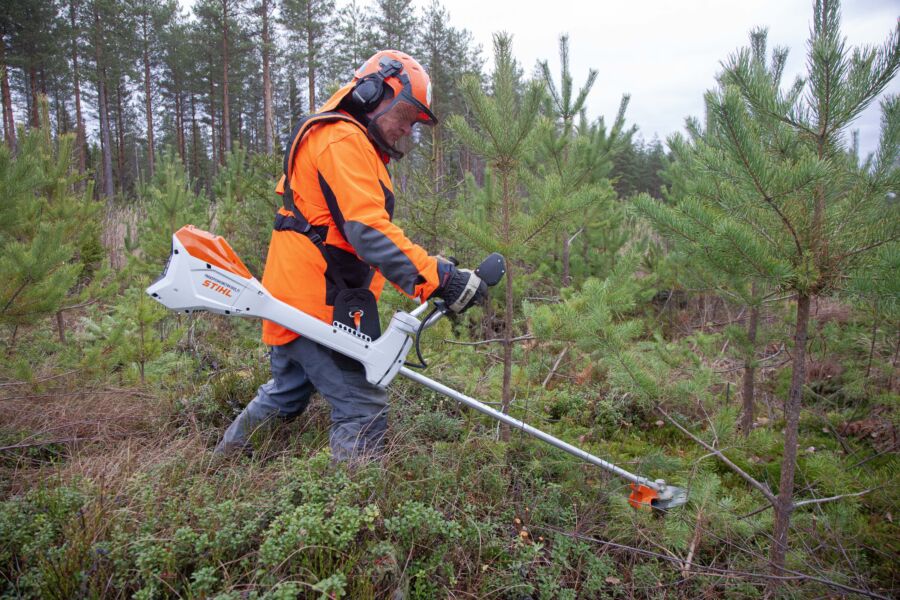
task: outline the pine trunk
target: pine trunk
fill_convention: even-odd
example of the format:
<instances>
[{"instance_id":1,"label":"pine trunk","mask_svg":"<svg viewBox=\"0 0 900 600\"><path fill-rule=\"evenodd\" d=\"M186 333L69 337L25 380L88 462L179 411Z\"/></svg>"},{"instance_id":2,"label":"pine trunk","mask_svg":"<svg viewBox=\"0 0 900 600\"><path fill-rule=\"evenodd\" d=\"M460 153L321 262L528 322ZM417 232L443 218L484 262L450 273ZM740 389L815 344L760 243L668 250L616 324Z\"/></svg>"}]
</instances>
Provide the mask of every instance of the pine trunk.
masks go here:
<instances>
[{"instance_id":1,"label":"pine trunk","mask_svg":"<svg viewBox=\"0 0 900 600\"><path fill-rule=\"evenodd\" d=\"M111 148L111 140L108 108L107 106L105 76L104 69L101 68L98 74L98 103L101 145L103 180L103 185L102 187L104 196L111 199L114 195Z\"/></svg>"},{"instance_id":2,"label":"pine trunk","mask_svg":"<svg viewBox=\"0 0 900 600\"><path fill-rule=\"evenodd\" d=\"M99 40L95 40L95 58L97 62L98 70L97 76L99 121L100 129L103 182L103 195L110 200L114 195L111 148L111 140L106 85L106 75ZM95 23L95 32L99 38L100 27L99 16L95 11L94 15Z\"/></svg>"},{"instance_id":3,"label":"pine trunk","mask_svg":"<svg viewBox=\"0 0 900 600\"><path fill-rule=\"evenodd\" d=\"M79 76L78 63L77 38L74 33L76 30L76 6L74 0L69 3L69 11L70 25L73 32L72 47L73 83L76 114L76 142L78 157L78 163L79 173L82 174L86 171L86 140L84 123L82 114L80 84Z\"/></svg>"},{"instance_id":4,"label":"pine trunk","mask_svg":"<svg viewBox=\"0 0 900 600\"><path fill-rule=\"evenodd\" d=\"M775 516L772 545L770 553L770 567L772 576L782 576L788 544L788 535L793 505L793 492L798 446L798 433L802 394L806 373L806 348L811 299L809 295L800 292L797 299L797 305L792 376L788 399L785 405L785 438ZM782 584L778 579L771 579L766 590L769 596L776 596Z\"/></svg>"},{"instance_id":5,"label":"pine trunk","mask_svg":"<svg viewBox=\"0 0 900 600\"><path fill-rule=\"evenodd\" d=\"M58 338L61 344L66 344L65 323L64 316L62 310L58 310L56 313L56 319L58 331Z\"/></svg>"},{"instance_id":6,"label":"pine trunk","mask_svg":"<svg viewBox=\"0 0 900 600\"><path fill-rule=\"evenodd\" d=\"M210 127L210 141L211 145L212 171L211 175L215 175L216 171L216 167L218 163L216 117L215 94L214 84L211 73L209 81L210 90L209 103ZM210 57L211 65L212 63L212 57Z\"/></svg>"},{"instance_id":7,"label":"pine trunk","mask_svg":"<svg viewBox=\"0 0 900 600\"><path fill-rule=\"evenodd\" d=\"M149 45L148 39L149 35L148 23L147 22L148 16L145 11L142 17L143 53L142 53L144 73L145 110L146 114L148 155L147 154L148 176L152 177L155 170L154 141L152 97Z\"/></svg>"},{"instance_id":8,"label":"pine trunk","mask_svg":"<svg viewBox=\"0 0 900 600\"><path fill-rule=\"evenodd\" d=\"M229 62L228 47L228 0L222 0L223 34L223 112L222 116L223 132L223 151L220 157L220 162L224 165L225 153L231 151L230 109L230 105L228 81Z\"/></svg>"},{"instance_id":9,"label":"pine trunk","mask_svg":"<svg viewBox=\"0 0 900 600\"><path fill-rule=\"evenodd\" d=\"M184 165L186 161L186 144L184 126L184 113L183 98L180 90L179 83L176 79L175 83L176 85L175 102L176 138L179 158Z\"/></svg>"},{"instance_id":10,"label":"pine trunk","mask_svg":"<svg viewBox=\"0 0 900 600\"><path fill-rule=\"evenodd\" d=\"M200 169L199 164L199 130L196 117L196 104L193 92L190 97L191 115L192 152L192 178L199 179L199 173Z\"/></svg>"},{"instance_id":11,"label":"pine trunk","mask_svg":"<svg viewBox=\"0 0 900 600\"><path fill-rule=\"evenodd\" d=\"M14 152L16 148L16 134L14 118L13 114L8 72L5 55L5 42L0 35L0 98L2 98L3 124L5 141L8 147Z\"/></svg>"},{"instance_id":12,"label":"pine trunk","mask_svg":"<svg viewBox=\"0 0 900 600\"><path fill-rule=\"evenodd\" d=\"M272 84L270 70L270 42L268 6L268 0L262 0L262 49L263 91L264 139L265 151L268 155L274 153L274 130L273 107L273 99Z\"/></svg>"},{"instance_id":13,"label":"pine trunk","mask_svg":"<svg viewBox=\"0 0 900 600\"><path fill-rule=\"evenodd\" d=\"M745 438L749 435L754 421L755 405L755 372L756 368L754 359L756 351L757 333L760 314L760 306L758 300L758 285L755 280L751 285L751 296L753 303L750 308L749 321L747 327L748 353L745 358L742 387L742 405L741 430Z\"/></svg>"},{"instance_id":14,"label":"pine trunk","mask_svg":"<svg viewBox=\"0 0 900 600\"><path fill-rule=\"evenodd\" d=\"M758 324L760 313L759 305L754 305L750 310L747 332L750 353L745 359L742 386L742 407L741 430L745 438L749 436L753 424L755 413L755 364L754 357L756 346ZM753 294L755 298L755 283Z\"/></svg>"},{"instance_id":15,"label":"pine trunk","mask_svg":"<svg viewBox=\"0 0 900 600\"><path fill-rule=\"evenodd\" d=\"M315 58L315 42L312 25L313 21L312 8L312 2L307 0L306 5L308 27L307 28L307 58L308 80L309 106L309 112L314 114L316 107L316 81Z\"/></svg>"},{"instance_id":16,"label":"pine trunk","mask_svg":"<svg viewBox=\"0 0 900 600\"><path fill-rule=\"evenodd\" d=\"M117 108L116 112L117 146L117 158L118 180L120 192L124 193L126 180L125 171L126 167L125 162L125 146L124 123L124 114L122 102L122 83L116 84L116 100Z\"/></svg>"},{"instance_id":17,"label":"pine trunk","mask_svg":"<svg viewBox=\"0 0 900 600\"><path fill-rule=\"evenodd\" d=\"M39 95L37 84L37 73L32 65L29 69L29 73L30 95L31 101L30 105L31 109L31 124L33 128L37 129L41 126L40 121L38 95Z\"/></svg>"},{"instance_id":18,"label":"pine trunk","mask_svg":"<svg viewBox=\"0 0 900 600\"><path fill-rule=\"evenodd\" d=\"M102 195L110 202L114 195L112 168L111 143L106 78L102 48L102 40L101 36L102 26L96 4L93 4L93 27L95 58L97 71L98 108L100 132L103 185L102 186ZM111 244L107 246L108 250L112 248Z\"/></svg>"},{"instance_id":19,"label":"pine trunk","mask_svg":"<svg viewBox=\"0 0 900 600\"><path fill-rule=\"evenodd\" d=\"M501 410L504 414L508 414L512 397L511 390L513 311L514 298L513 293L513 271L511 263L506 265L507 269L505 277L505 299L503 345L503 378L502 387ZM511 233L511 206L510 173L501 171L502 189L502 233L504 244L509 245ZM508 441L510 436L510 430L508 426L503 424L500 429L502 441Z\"/></svg>"},{"instance_id":20,"label":"pine trunk","mask_svg":"<svg viewBox=\"0 0 900 600\"><path fill-rule=\"evenodd\" d=\"M217 150L218 154L219 164L224 165L226 157L226 137L223 131L218 139L219 145ZM222 123L224 118L222 113L219 116L219 122ZM230 132L230 126L228 131Z\"/></svg>"}]
</instances>

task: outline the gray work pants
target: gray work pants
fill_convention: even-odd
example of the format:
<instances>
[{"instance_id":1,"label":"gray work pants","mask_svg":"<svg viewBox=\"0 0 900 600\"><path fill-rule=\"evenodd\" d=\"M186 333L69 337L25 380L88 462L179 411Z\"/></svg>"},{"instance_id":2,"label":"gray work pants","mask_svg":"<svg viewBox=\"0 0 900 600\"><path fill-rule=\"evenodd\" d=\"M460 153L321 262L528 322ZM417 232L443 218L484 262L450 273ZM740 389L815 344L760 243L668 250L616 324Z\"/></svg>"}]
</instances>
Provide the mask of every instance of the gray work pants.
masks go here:
<instances>
[{"instance_id":1,"label":"gray work pants","mask_svg":"<svg viewBox=\"0 0 900 600\"><path fill-rule=\"evenodd\" d=\"M335 355L332 351L302 337L282 346L273 346L270 354L271 379L258 388L257 394L230 426L215 449L216 454L249 448L249 438L253 431L274 417L292 418L305 410L314 391L318 391L331 406L331 420L330 443L333 459L340 461L367 455L376 455L382 452L387 425L387 391L367 382L360 363Z\"/></svg>"}]
</instances>

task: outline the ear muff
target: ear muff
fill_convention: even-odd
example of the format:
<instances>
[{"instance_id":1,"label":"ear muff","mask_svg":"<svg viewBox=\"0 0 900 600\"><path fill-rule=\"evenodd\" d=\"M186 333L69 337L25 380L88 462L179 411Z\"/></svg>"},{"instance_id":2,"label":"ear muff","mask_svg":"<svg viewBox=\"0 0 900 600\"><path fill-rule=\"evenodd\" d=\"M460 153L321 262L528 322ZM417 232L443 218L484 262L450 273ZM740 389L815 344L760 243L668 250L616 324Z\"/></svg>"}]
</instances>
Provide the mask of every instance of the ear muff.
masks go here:
<instances>
[{"instance_id":1,"label":"ear muff","mask_svg":"<svg viewBox=\"0 0 900 600\"><path fill-rule=\"evenodd\" d=\"M362 111L366 113L370 112L376 108L380 102L384 94L384 90L385 86L383 78L376 73L367 76L360 80L352 92L352 97L354 102Z\"/></svg>"},{"instance_id":2,"label":"ear muff","mask_svg":"<svg viewBox=\"0 0 900 600\"><path fill-rule=\"evenodd\" d=\"M373 111L379 104L384 96L385 90L385 80L390 77L399 75L403 70L402 62L384 56L379 63L380 68L378 72L365 76L357 83L352 92L352 97L355 103L366 113Z\"/></svg>"}]
</instances>

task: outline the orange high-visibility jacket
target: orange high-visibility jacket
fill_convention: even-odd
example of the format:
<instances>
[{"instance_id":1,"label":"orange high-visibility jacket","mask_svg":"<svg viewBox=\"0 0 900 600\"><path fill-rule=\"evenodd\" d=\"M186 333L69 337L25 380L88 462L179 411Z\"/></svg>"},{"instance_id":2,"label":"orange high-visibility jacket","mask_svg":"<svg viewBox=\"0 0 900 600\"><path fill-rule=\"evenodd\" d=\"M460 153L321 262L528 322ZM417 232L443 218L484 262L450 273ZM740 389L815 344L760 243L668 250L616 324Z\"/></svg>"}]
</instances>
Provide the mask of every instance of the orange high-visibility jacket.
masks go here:
<instances>
[{"instance_id":1,"label":"orange high-visibility jacket","mask_svg":"<svg viewBox=\"0 0 900 600\"><path fill-rule=\"evenodd\" d=\"M369 288L378 299L386 279L405 295L423 300L427 299L438 287L437 259L408 239L402 230L391 222L394 206L392 183L386 167L387 158L379 153L368 138L362 126L355 121L340 120L311 125L294 152L293 166L289 171L295 206L314 228L327 229L324 239L330 265L326 263L323 253L306 235L287 229L273 231L263 276L262 283L276 298L330 324L334 321L333 304L341 283L348 288ZM282 345L297 339L299 335L270 321L263 321L263 342L269 345ZM291 219L293 214L282 206L276 219ZM276 191L284 192L281 182Z\"/></svg>"}]
</instances>

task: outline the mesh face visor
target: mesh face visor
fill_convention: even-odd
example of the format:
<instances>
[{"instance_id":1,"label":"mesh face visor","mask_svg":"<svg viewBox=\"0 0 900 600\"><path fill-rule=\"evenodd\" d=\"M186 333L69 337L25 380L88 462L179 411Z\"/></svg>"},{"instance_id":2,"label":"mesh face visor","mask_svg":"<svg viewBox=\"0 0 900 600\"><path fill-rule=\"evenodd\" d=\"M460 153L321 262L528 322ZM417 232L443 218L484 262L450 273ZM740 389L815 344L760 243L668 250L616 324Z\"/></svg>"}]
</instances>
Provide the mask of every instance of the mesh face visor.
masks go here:
<instances>
[{"instance_id":1,"label":"mesh face visor","mask_svg":"<svg viewBox=\"0 0 900 600\"><path fill-rule=\"evenodd\" d=\"M438 121L433 113L413 96L407 83L400 93L382 110L370 118L369 133L378 146L392 158L399 159L409 152L421 136L419 125L433 126Z\"/></svg>"}]
</instances>

